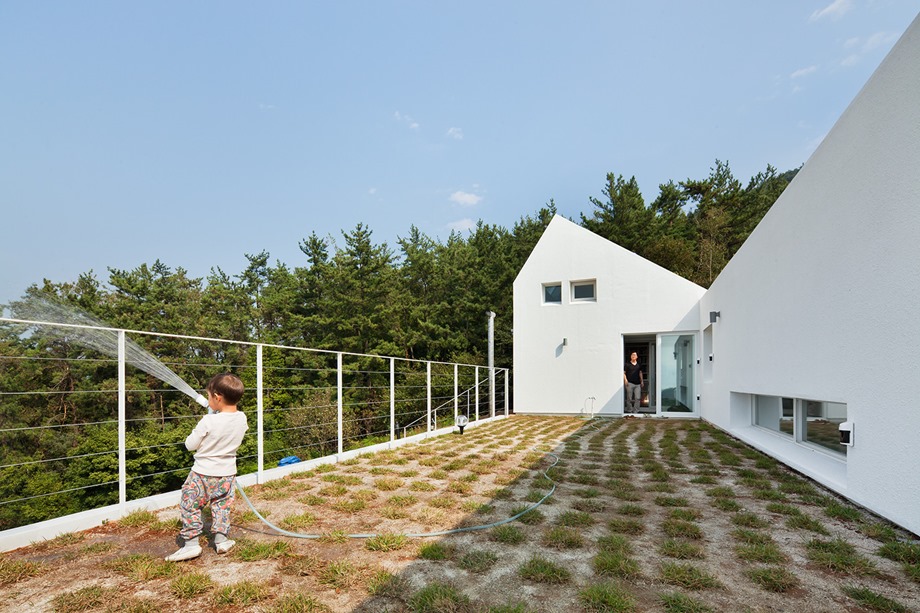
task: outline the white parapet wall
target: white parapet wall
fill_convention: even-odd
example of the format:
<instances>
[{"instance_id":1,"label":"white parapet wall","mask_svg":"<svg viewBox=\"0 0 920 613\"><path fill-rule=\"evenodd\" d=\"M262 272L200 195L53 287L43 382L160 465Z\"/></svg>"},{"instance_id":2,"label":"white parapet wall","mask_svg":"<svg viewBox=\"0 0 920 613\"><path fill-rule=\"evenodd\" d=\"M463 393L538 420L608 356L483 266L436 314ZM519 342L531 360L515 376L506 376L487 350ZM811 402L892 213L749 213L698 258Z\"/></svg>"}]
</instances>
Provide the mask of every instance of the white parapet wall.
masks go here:
<instances>
[{"instance_id":1,"label":"white parapet wall","mask_svg":"<svg viewBox=\"0 0 920 613\"><path fill-rule=\"evenodd\" d=\"M157 495L129 501L124 505L112 505L31 524L0 532L0 552L7 552L36 543L52 539L61 534L90 529L119 519L132 512L143 510L155 511L179 505L181 491L173 491ZM240 485L246 487L279 479L293 473L305 471L320 465L341 462L356 457L419 442L429 438L445 435L457 430L452 426L387 442L348 451L335 455L326 456L263 471L261 481L257 473L242 474L237 478ZM503 414L470 422L466 428L475 428L507 417ZM244 504L240 498L235 504Z\"/></svg>"}]
</instances>

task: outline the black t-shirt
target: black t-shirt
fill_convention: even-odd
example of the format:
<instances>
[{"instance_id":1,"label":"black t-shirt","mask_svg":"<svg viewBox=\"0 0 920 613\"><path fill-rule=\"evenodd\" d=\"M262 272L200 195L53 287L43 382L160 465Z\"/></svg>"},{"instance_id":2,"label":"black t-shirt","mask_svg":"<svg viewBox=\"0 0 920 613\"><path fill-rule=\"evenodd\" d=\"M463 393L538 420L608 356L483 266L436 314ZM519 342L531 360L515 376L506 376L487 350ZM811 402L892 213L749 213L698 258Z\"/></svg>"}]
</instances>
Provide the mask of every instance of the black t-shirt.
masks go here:
<instances>
[{"instance_id":1,"label":"black t-shirt","mask_svg":"<svg viewBox=\"0 0 920 613\"><path fill-rule=\"evenodd\" d=\"M641 371L641 364L637 361L635 365L628 361L624 364L624 370L628 382L639 385L641 381L640 375Z\"/></svg>"}]
</instances>

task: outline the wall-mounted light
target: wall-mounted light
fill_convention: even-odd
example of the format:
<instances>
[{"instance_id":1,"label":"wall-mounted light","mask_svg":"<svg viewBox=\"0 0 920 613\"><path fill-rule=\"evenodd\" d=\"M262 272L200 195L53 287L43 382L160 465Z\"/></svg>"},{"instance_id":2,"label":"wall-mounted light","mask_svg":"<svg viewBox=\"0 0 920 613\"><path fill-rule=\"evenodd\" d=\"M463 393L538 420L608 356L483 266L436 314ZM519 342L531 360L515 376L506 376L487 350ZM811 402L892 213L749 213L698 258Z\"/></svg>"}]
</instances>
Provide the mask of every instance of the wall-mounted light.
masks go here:
<instances>
[{"instance_id":1,"label":"wall-mounted light","mask_svg":"<svg viewBox=\"0 0 920 613\"><path fill-rule=\"evenodd\" d=\"M710 311L709 316L710 323L712 324L716 323L721 314L720 311Z\"/></svg>"},{"instance_id":2,"label":"wall-mounted light","mask_svg":"<svg viewBox=\"0 0 920 613\"><path fill-rule=\"evenodd\" d=\"M568 342L567 338L564 337L562 343L563 346L567 346Z\"/></svg>"}]
</instances>

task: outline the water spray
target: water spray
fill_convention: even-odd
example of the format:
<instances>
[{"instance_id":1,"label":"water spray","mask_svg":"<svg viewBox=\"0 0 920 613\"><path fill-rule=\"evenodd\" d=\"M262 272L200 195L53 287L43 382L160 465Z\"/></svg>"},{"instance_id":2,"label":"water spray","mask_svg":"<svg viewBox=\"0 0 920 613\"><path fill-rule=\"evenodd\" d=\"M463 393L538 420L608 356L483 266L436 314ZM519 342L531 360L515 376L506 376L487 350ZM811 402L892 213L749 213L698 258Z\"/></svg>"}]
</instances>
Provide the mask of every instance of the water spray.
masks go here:
<instances>
[{"instance_id":1,"label":"water spray","mask_svg":"<svg viewBox=\"0 0 920 613\"><path fill-rule=\"evenodd\" d=\"M41 336L64 340L96 351L113 358L118 358L118 332L91 316L69 305L63 305L44 298L32 298L16 304L16 313L25 319L7 320L15 323L34 324L45 322L59 325L42 328L39 332ZM208 400L169 368L132 340L125 339L125 361L133 366L173 387L191 398L204 408L210 409Z\"/></svg>"}]
</instances>

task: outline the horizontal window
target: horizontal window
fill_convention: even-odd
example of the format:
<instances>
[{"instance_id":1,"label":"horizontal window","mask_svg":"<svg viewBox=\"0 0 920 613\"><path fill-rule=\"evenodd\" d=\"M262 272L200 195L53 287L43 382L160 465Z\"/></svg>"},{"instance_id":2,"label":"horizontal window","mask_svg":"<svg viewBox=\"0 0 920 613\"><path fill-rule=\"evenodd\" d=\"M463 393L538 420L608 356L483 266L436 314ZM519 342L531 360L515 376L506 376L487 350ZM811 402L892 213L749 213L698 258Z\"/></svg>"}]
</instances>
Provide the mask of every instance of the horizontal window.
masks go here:
<instances>
[{"instance_id":1,"label":"horizontal window","mask_svg":"<svg viewBox=\"0 0 920 613\"><path fill-rule=\"evenodd\" d=\"M839 424L847 420L847 405L843 403L787 398L762 395L753 395L753 420L756 425L790 437L798 442L820 447L845 456L848 448L840 443Z\"/></svg>"},{"instance_id":2,"label":"horizontal window","mask_svg":"<svg viewBox=\"0 0 920 613\"><path fill-rule=\"evenodd\" d=\"M573 282L571 289L573 302L578 301L596 301L595 280L583 281Z\"/></svg>"}]
</instances>

